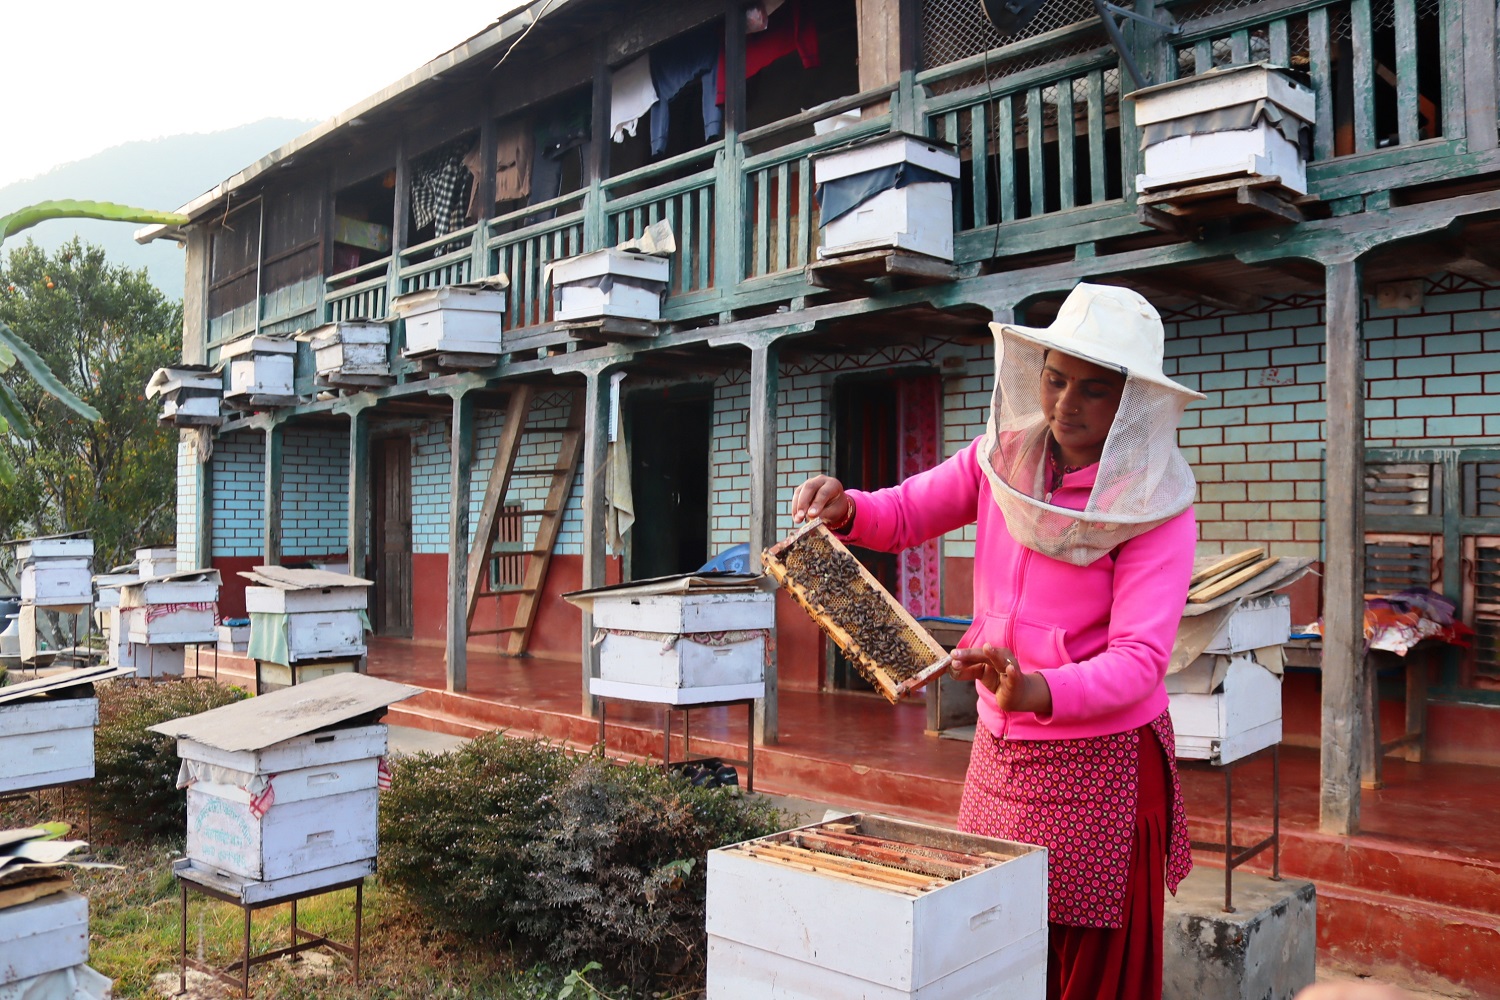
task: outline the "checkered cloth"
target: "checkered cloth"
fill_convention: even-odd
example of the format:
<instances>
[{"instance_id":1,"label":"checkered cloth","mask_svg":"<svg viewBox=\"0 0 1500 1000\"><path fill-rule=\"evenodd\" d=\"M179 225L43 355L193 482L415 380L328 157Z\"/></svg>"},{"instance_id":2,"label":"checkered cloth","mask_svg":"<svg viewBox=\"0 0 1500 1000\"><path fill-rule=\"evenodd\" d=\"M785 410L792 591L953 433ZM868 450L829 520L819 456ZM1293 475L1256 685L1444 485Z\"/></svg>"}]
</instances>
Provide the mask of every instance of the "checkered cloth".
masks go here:
<instances>
[{"instance_id":1,"label":"checkered cloth","mask_svg":"<svg viewBox=\"0 0 1500 1000\"><path fill-rule=\"evenodd\" d=\"M431 224L435 238L460 229L465 225L472 176L463 162L469 143L450 144L423 157L414 164L411 185L411 209L413 222L419 229Z\"/></svg>"}]
</instances>

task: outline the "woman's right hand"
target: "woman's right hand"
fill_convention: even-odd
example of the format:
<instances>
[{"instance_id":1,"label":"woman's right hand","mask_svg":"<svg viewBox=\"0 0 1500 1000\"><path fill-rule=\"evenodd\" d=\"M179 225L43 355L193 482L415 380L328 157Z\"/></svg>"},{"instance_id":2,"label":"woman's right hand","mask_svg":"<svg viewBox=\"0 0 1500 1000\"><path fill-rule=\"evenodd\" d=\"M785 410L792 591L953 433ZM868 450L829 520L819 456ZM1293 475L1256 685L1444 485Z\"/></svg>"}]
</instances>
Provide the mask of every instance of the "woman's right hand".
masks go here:
<instances>
[{"instance_id":1,"label":"woman's right hand","mask_svg":"<svg viewBox=\"0 0 1500 1000\"><path fill-rule=\"evenodd\" d=\"M847 516L849 502L846 497L842 483L834 477L821 475L807 480L795 491L792 504L792 519L794 524L801 524L806 518L818 517L827 522L838 524Z\"/></svg>"}]
</instances>

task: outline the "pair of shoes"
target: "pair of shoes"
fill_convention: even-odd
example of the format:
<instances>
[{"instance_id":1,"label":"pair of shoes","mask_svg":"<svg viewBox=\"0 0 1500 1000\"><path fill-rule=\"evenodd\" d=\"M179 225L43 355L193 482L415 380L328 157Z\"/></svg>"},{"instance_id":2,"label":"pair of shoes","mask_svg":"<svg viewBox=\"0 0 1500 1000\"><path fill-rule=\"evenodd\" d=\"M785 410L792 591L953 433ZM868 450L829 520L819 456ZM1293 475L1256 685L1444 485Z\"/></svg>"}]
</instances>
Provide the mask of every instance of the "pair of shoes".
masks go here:
<instances>
[{"instance_id":1,"label":"pair of shoes","mask_svg":"<svg viewBox=\"0 0 1500 1000\"><path fill-rule=\"evenodd\" d=\"M672 769L695 787L731 787L738 788L738 778L736 769L716 758L690 761L674 765Z\"/></svg>"}]
</instances>

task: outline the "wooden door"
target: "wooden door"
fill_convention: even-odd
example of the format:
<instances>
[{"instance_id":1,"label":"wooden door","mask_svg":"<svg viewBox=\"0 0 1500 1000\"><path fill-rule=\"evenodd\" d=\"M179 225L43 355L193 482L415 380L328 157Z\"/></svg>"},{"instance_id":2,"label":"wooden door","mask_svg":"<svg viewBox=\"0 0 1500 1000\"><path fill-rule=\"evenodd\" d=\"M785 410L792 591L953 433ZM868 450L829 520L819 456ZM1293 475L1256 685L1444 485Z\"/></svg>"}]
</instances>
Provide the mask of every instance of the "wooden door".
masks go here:
<instances>
[{"instance_id":1,"label":"wooden door","mask_svg":"<svg viewBox=\"0 0 1500 1000\"><path fill-rule=\"evenodd\" d=\"M376 442L372 486L373 495L372 540L374 571L373 626L377 634L409 638L413 632L412 599L412 537L411 440L406 437L383 438Z\"/></svg>"}]
</instances>

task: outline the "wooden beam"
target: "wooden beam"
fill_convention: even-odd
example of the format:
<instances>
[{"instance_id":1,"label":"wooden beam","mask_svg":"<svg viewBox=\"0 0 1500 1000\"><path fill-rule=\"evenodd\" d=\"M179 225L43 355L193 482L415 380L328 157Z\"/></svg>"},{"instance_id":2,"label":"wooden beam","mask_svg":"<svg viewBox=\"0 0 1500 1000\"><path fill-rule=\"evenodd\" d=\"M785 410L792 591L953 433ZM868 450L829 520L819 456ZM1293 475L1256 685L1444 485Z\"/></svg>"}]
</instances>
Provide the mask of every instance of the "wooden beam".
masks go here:
<instances>
[{"instance_id":1,"label":"wooden beam","mask_svg":"<svg viewBox=\"0 0 1500 1000\"><path fill-rule=\"evenodd\" d=\"M767 339L751 345L751 362L749 404L750 500L750 532L749 545L753 564L758 564L759 553L777 542L778 476L778 351L774 341ZM763 744L778 742L778 684L774 645L767 655L765 696L756 706L756 739Z\"/></svg>"},{"instance_id":2,"label":"wooden beam","mask_svg":"<svg viewBox=\"0 0 1500 1000\"><path fill-rule=\"evenodd\" d=\"M1462 0L1462 14L1464 58L1465 63L1463 105L1465 113L1465 137L1468 151L1492 150L1497 144L1497 71L1495 53L1496 23L1496 6L1489 0Z\"/></svg>"},{"instance_id":3,"label":"wooden beam","mask_svg":"<svg viewBox=\"0 0 1500 1000\"><path fill-rule=\"evenodd\" d=\"M604 365L585 369L584 405L583 498L583 545L582 590L604 586L607 578L605 471L608 441L609 401L609 382ZM599 648L593 644L594 623L591 613L584 611L581 616L582 656L582 714L593 718L598 705L590 690L590 680L599 676Z\"/></svg>"},{"instance_id":4,"label":"wooden beam","mask_svg":"<svg viewBox=\"0 0 1500 1000\"><path fill-rule=\"evenodd\" d=\"M263 531L262 557L264 565L278 565L281 557L281 494L283 459L283 429L280 421L273 419L265 423L263 458L264 462Z\"/></svg>"},{"instance_id":5,"label":"wooden beam","mask_svg":"<svg viewBox=\"0 0 1500 1000\"><path fill-rule=\"evenodd\" d=\"M1325 833L1344 837L1358 833L1360 822L1360 770L1364 729L1361 709L1365 683L1363 578L1364 352L1361 325L1362 294L1360 260L1350 255L1327 263L1327 378L1324 569L1324 636L1323 640L1320 829Z\"/></svg>"},{"instance_id":6,"label":"wooden beam","mask_svg":"<svg viewBox=\"0 0 1500 1000\"><path fill-rule=\"evenodd\" d=\"M371 416L369 411L373 404L372 399L363 405L349 408L349 461L347 485L348 494L347 549L349 571L352 576L367 577L368 534L370 518L370 434Z\"/></svg>"},{"instance_id":7,"label":"wooden beam","mask_svg":"<svg viewBox=\"0 0 1500 1000\"><path fill-rule=\"evenodd\" d=\"M453 692L467 691L467 577L471 488L470 484L474 451L474 396L460 386L451 393L453 401L451 423L448 556L448 588L446 639L447 689Z\"/></svg>"},{"instance_id":8,"label":"wooden beam","mask_svg":"<svg viewBox=\"0 0 1500 1000\"><path fill-rule=\"evenodd\" d=\"M390 305L401 292L400 272L400 253L409 243L410 195L411 173L409 159L410 154L405 138L401 137L396 144L396 156L393 198L393 218L390 261L388 265L386 311L390 315ZM399 349L403 345L394 345Z\"/></svg>"}]
</instances>

